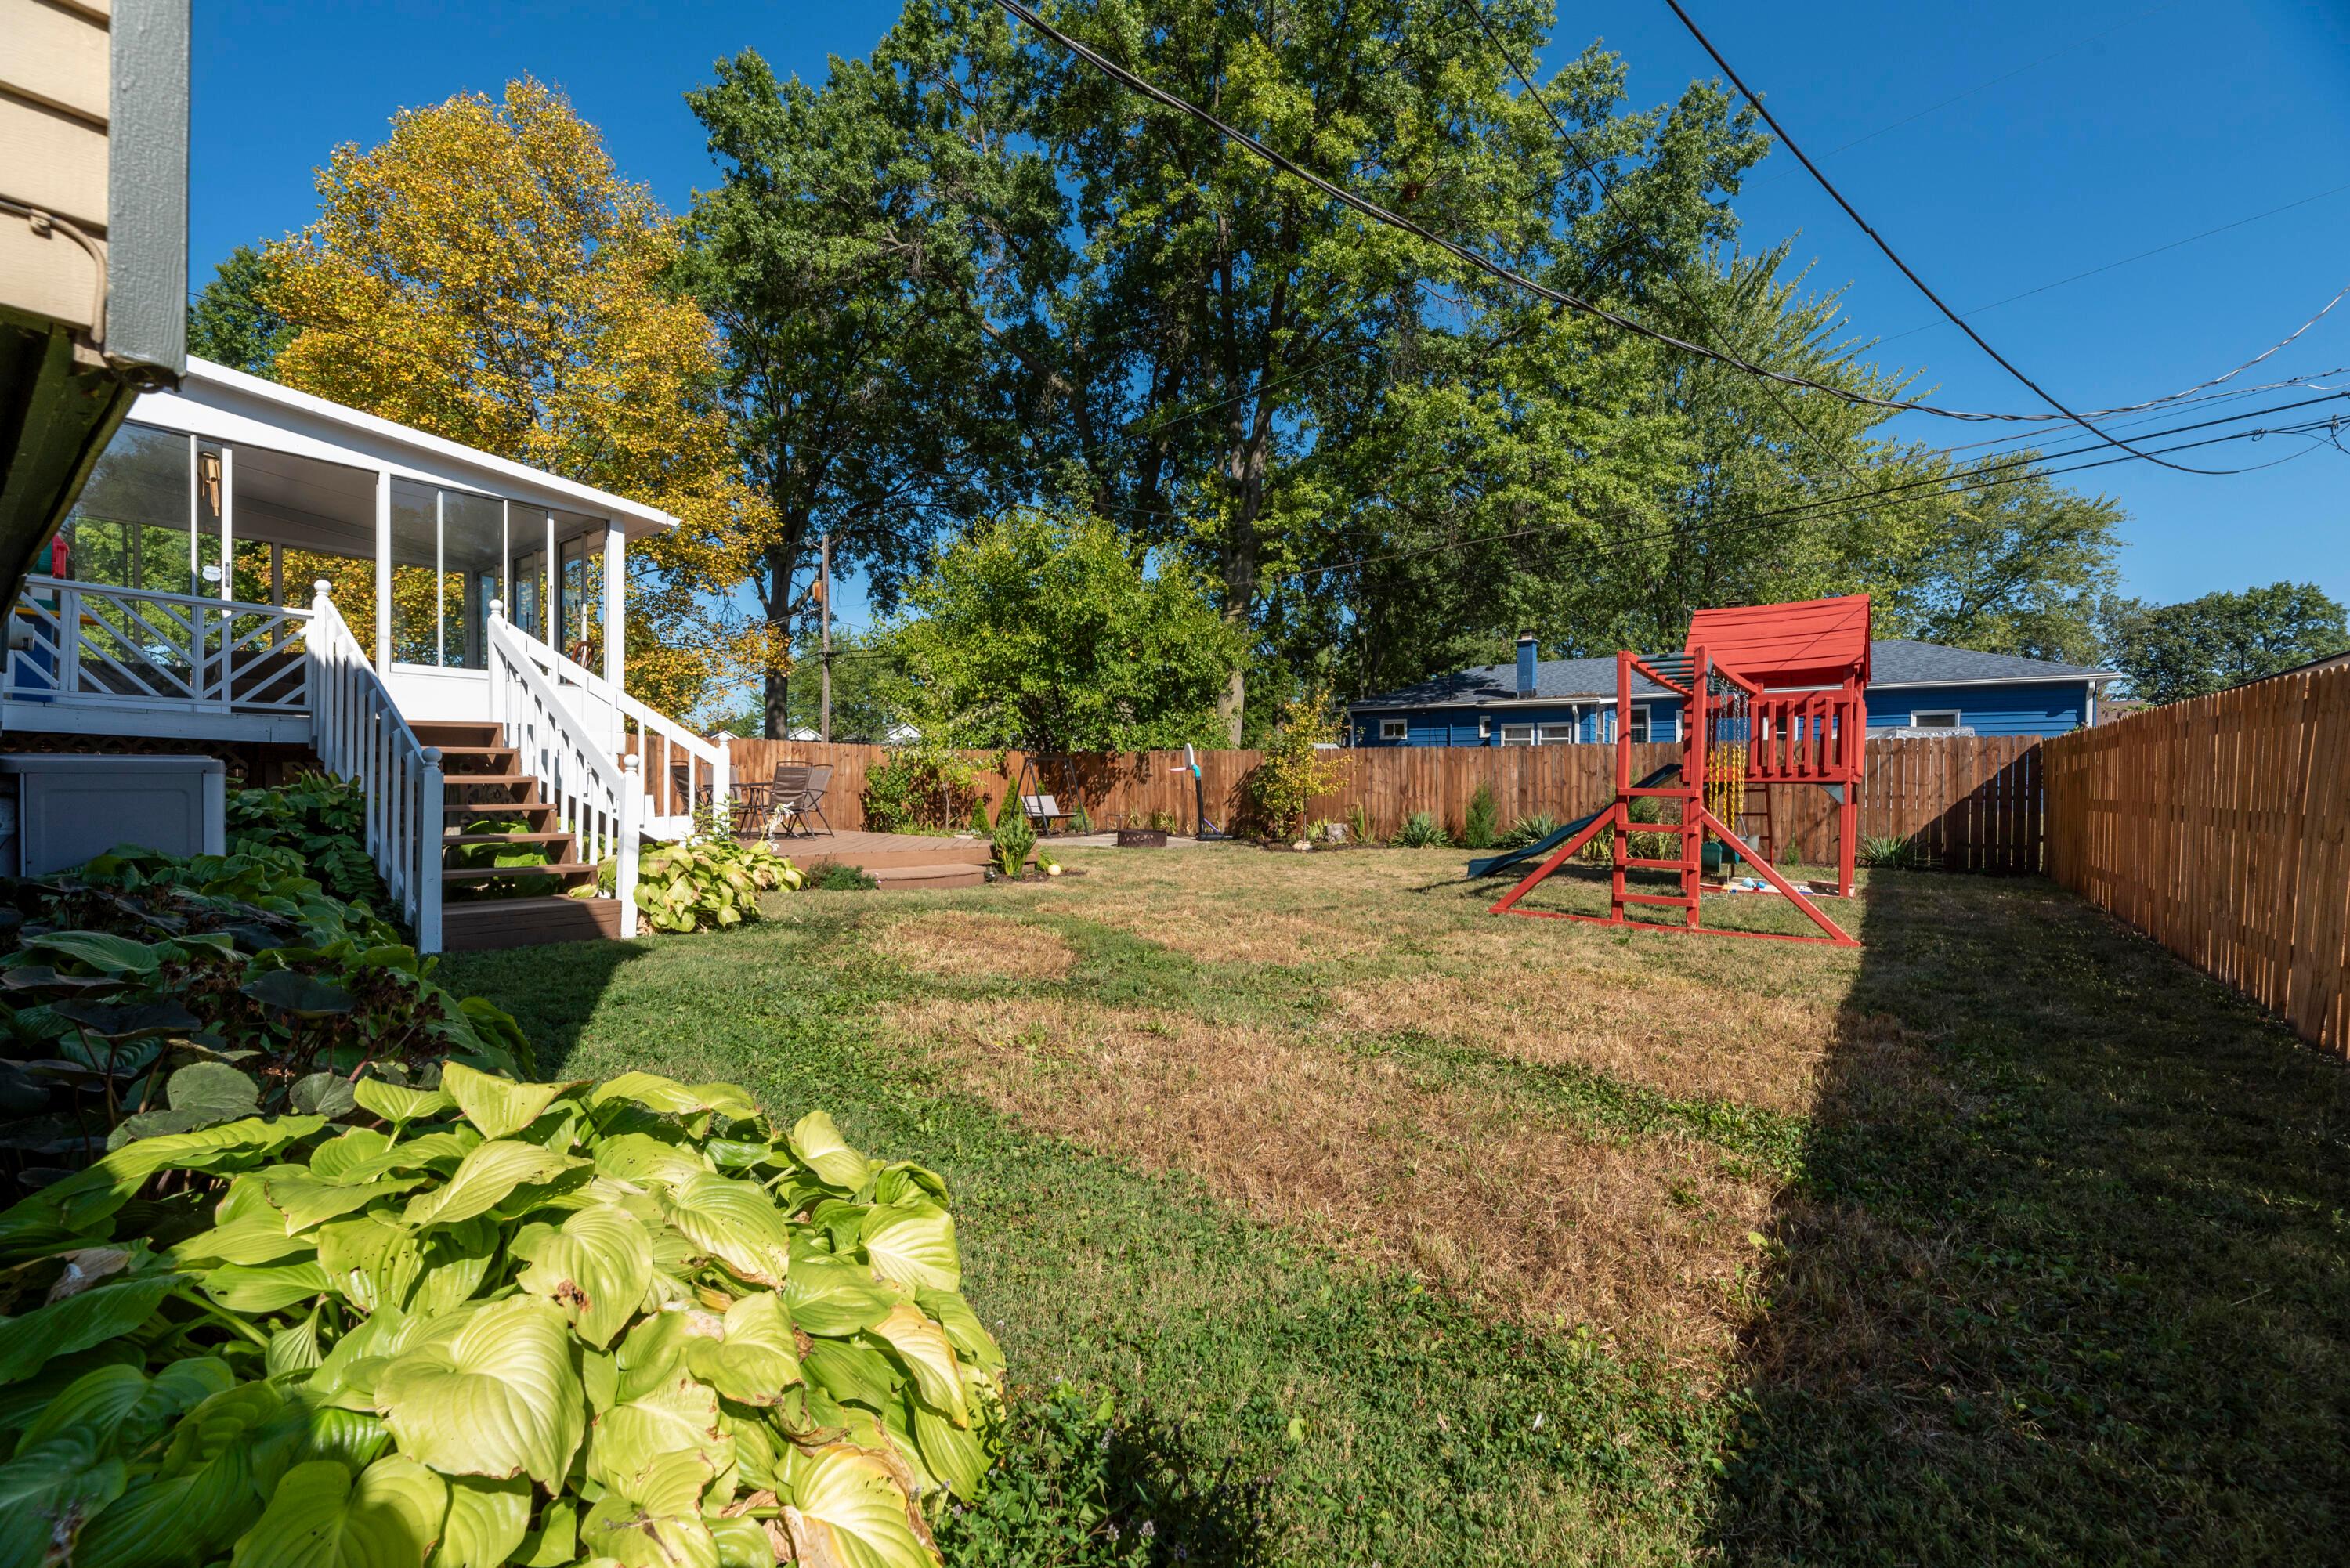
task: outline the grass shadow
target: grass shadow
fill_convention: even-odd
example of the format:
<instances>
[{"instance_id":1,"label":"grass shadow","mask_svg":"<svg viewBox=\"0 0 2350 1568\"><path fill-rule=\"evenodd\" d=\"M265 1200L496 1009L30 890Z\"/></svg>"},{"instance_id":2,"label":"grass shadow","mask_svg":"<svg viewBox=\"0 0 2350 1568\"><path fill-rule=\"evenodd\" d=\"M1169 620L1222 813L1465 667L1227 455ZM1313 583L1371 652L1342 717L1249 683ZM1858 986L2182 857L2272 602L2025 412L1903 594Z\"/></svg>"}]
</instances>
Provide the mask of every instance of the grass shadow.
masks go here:
<instances>
[{"instance_id":1,"label":"grass shadow","mask_svg":"<svg viewBox=\"0 0 2350 1568\"><path fill-rule=\"evenodd\" d=\"M650 957L657 937L626 941L605 940L445 954L434 978L458 994L488 996L513 1014L532 1048L534 1073L543 1080L560 1077L622 968ZM730 933L707 933L691 940L728 940Z\"/></svg>"},{"instance_id":2,"label":"grass shadow","mask_svg":"<svg viewBox=\"0 0 2350 1568\"><path fill-rule=\"evenodd\" d=\"M2350 1073L2156 946L2049 884L1887 873L1870 880L1863 960L1849 1012L1895 1016L1913 1042L1907 1067L1887 1058L1881 1039L1836 1041L1796 1180L1778 1204L1763 1313L1741 1349L1750 1395L1719 1496L1712 1543L1735 1561L1970 1563L2342 1561L2350 1502L2342 1477L2350 1423Z\"/></svg>"}]
</instances>

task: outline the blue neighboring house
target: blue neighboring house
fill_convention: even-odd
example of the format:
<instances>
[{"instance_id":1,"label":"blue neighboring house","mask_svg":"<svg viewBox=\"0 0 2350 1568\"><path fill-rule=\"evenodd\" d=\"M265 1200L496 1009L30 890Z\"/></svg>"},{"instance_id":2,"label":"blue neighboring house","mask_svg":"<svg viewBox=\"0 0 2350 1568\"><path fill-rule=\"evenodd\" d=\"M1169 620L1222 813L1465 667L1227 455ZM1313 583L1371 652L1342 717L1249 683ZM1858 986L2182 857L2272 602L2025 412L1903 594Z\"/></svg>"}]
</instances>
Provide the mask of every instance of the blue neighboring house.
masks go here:
<instances>
[{"instance_id":1,"label":"blue neighboring house","mask_svg":"<svg viewBox=\"0 0 2350 1568\"><path fill-rule=\"evenodd\" d=\"M1607 742L1615 739L1615 659L1538 659L1534 639L1520 639L1515 666L1477 667L1348 704L1350 740L1357 746L1481 746ZM2117 672L1902 639L1873 639L1866 701L1869 734L2053 735L2095 724L2101 691ZM1669 742L1680 738L1679 698L1635 676L1632 739Z\"/></svg>"}]
</instances>

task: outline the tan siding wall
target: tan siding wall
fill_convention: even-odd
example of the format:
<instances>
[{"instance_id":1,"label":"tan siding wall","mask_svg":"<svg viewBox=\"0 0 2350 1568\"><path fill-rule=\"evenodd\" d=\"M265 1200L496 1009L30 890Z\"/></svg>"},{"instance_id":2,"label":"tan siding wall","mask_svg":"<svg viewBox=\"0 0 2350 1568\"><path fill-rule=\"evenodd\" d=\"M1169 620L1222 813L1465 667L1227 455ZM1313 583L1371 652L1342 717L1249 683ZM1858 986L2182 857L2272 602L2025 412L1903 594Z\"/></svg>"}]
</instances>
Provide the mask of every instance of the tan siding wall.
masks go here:
<instances>
[{"instance_id":1,"label":"tan siding wall","mask_svg":"<svg viewBox=\"0 0 2350 1568\"><path fill-rule=\"evenodd\" d=\"M46 0L0 0L0 196L48 212L102 239L109 222L109 36L103 6L51 5ZM0 213L0 306L86 328L92 326L98 278L96 262L80 245L62 234L36 235L23 217Z\"/></svg>"}]
</instances>

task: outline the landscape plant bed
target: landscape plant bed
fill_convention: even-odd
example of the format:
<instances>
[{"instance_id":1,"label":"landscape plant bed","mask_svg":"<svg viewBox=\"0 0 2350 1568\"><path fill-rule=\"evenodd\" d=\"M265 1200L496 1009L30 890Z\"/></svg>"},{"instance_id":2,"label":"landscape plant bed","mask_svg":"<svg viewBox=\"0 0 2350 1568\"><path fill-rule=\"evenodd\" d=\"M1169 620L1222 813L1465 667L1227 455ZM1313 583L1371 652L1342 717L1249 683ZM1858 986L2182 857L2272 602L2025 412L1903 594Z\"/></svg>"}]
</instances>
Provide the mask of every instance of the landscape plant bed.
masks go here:
<instances>
[{"instance_id":1,"label":"landscape plant bed","mask_svg":"<svg viewBox=\"0 0 2350 1568\"><path fill-rule=\"evenodd\" d=\"M1318 853L1344 851L1382 849L1388 846L1380 844L1353 841L1336 842L1315 841L1308 843L1301 849L1297 842L1274 838L1256 838L1244 841L1262 850L1292 854L1306 852Z\"/></svg>"}]
</instances>

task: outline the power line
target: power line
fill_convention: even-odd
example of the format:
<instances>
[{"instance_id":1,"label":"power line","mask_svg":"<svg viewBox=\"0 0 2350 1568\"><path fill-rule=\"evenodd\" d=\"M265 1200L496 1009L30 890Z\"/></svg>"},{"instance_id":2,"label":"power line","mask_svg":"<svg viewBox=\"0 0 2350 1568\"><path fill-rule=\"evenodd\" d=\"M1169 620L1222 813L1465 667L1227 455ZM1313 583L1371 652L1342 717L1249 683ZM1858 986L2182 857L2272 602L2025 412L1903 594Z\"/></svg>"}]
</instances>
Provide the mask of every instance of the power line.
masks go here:
<instances>
[{"instance_id":1,"label":"power line","mask_svg":"<svg viewBox=\"0 0 2350 1568\"><path fill-rule=\"evenodd\" d=\"M2201 469L2169 462L2111 437L2058 399L1997 350L1943 300L1860 213L1794 140L1756 93L1743 80L1678 0L1665 2L1737 89L1744 96L1794 156L1886 257L1944 316L2008 374L2074 424L2109 444L2176 471L2216 475L2227 471Z\"/></svg>"},{"instance_id":2,"label":"power line","mask_svg":"<svg viewBox=\"0 0 2350 1568\"><path fill-rule=\"evenodd\" d=\"M1725 351L1668 334L1565 290L1543 284L1322 177L1185 99L1151 83L1048 23L1020 0L995 0L1001 9L1056 43L1079 60L1142 96L1206 125L1222 138L1371 220L1423 240L1474 269L1565 308L1594 317L1643 337L1782 385L1816 391L1856 405L1979 421L2038 422L2064 420L2085 424L2083 417L2052 400L2054 415L1960 410L1905 399L1880 398L1757 365ZM2091 427L2085 427L2107 444L2121 446ZM2188 469L2191 472L2219 475L2234 471Z\"/></svg>"},{"instance_id":3,"label":"power line","mask_svg":"<svg viewBox=\"0 0 2350 1568\"><path fill-rule=\"evenodd\" d=\"M2127 454L2060 468L2037 467L2040 463L2104 451L2112 443L2101 442L2054 453L2026 453L1991 461L1963 473L1937 474L1860 493L1825 496L1707 524L1695 528L1671 527L1610 543L1609 551L1632 544L1713 535L1724 528L1775 518L1781 527L1823 512L1869 501L1907 496L1920 491L1962 492L2016 482L2032 474L2046 478L2133 461ZM1369 566L1535 536L1590 523L1586 517L1333 563L1284 575L1292 578L1310 578ZM2335 392L2324 397L2150 432L2138 439L2158 439L2335 400L2350 400L2350 393ZM2293 426L2241 431L2161 450L2186 450L2228 441L2256 440L2271 434L2306 434L2334 428L2340 419L2309 421ZM2009 475L2020 468L2028 473Z\"/></svg>"}]
</instances>

